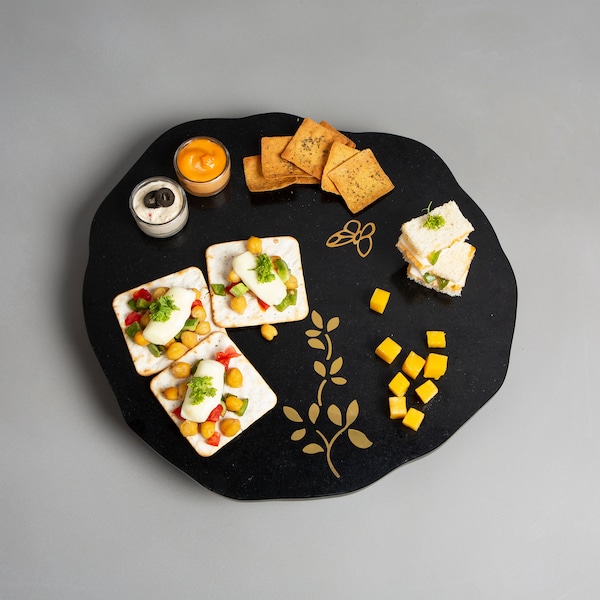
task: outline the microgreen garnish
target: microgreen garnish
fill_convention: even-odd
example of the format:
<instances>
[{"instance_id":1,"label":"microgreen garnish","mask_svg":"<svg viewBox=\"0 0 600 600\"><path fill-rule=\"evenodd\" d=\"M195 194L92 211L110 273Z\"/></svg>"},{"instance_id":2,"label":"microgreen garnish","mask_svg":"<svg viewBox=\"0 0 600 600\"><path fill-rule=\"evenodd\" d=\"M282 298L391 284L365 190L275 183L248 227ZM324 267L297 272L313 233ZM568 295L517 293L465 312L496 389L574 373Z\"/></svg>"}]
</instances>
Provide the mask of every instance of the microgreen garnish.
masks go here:
<instances>
[{"instance_id":1,"label":"microgreen garnish","mask_svg":"<svg viewBox=\"0 0 600 600\"><path fill-rule=\"evenodd\" d=\"M217 394L216 388L212 387L213 377L209 376L200 376L198 377L192 377L187 385L190 390L190 396L192 399L191 404L194 405L200 404L206 397L213 397Z\"/></svg>"},{"instance_id":2,"label":"microgreen garnish","mask_svg":"<svg viewBox=\"0 0 600 600\"><path fill-rule=\"evenodd\" d=\"M427 212L427 217L422 226L432 230L437 230L445 225L445 218L441 215L435 215L431 214L430 210L432 202L430 202L426 209L422 209Z\"/></svg>"},{"instance_id":3,"label":"microgreen garnish","mask_svg":"<svg viewBox=\"0 0 600 600\"><path fill-rule=\"evenodd\" d=\"M267 254L261 254L257 256L255 272L256 270L257 278L260 283L264 283L269 282L275 279L275 275L273 272L272 267L273 267L271 259Z\"/></svg>"},{"instance_id":4,"label":"microgreen garnish","mask_svg":"<svg viewBox=\"0 0 600 600\"><path fill-rule=\"evenodd\" d=\"M150 318L152 321L163 322L168 321L173 311L179 309L175 304L172 297L167 295L165 295L151 303L149 307L150 313Z\"/></svg>"}]
</instances>

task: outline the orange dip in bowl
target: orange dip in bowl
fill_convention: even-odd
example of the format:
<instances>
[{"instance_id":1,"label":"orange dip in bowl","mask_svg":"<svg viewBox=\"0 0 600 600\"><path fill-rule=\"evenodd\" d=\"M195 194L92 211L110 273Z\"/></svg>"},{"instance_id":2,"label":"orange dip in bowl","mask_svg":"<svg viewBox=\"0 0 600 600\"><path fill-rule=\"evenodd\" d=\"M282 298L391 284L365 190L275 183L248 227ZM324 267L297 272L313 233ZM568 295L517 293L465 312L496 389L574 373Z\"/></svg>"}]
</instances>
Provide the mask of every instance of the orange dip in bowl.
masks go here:
<instances>
[{"instance_id":1,"label":"orange dip in bowl","mask_svg":"<svg viewBox=\"0 0 600 600\"><path fill-rule=\"evenodd\" d=\"M228 184L230 177L230 158L228 150L222 143L212 137L195 137L186 141L177 149L174 159L174 165L177 176L183 188L188 192L197 196L211 196L221 191Z\"/></svg>"}]
</instances>

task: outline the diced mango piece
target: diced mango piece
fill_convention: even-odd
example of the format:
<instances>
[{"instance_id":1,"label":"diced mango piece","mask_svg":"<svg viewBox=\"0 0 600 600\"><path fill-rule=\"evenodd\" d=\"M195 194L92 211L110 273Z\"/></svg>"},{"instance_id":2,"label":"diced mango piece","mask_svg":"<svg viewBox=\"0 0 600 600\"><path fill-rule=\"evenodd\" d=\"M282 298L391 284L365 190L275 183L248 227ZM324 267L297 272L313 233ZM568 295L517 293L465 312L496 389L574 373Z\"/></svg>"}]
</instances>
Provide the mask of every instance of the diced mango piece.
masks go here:
<instances>
[{"instance_id":1,"label":"diced mango piece","mask_svg":"<svg viewBox=\"0 0 600 600\"><path fill-rule=\"evenodd\" d=\"M400 397L405 395L407 391L410 386L409 380L399 371L390 382L388 385L390 391L396 396Z\"/></svg>"},{"instance_id":2,"label":"diced mango piece","mask_svg":"<svg viewBox=\"0 0 600 600\"><path fill-rule=\"evenodd\" d=\"M375 351L376 355L383 359L383 360L389 364L398 356L402 349L402 348L399 344L389 337L388 337L379 344Z\"/></svg>"},{"instance_id":3,"label":"diced mango piece","mask_svg":"<svg viewBox=\"0 0 600 600\"><path fill-rule=\"evenodd\" d=\"M405 417L407 412L406 400L406 396L399 397L395 396L391 396L389 399L389 403L390 419L400 419Z\"/></svg>"},{"instance_id":4,"label":"diced mango piece","mask_svg":"<svg viewBox=\"0 0 600 600\"><path fill-rule=\"evenodd\" d=\"M434 330L430 330L426 332L427 344L429 348L446 348L446 337L444 331Z\"/></svg>"},{"instance_id":5,"label":"diced mango piece","mask_svg":"<svg viewBox=\"0 0 600 600\"><path fill-rule=\"evenodd\" d=\"M424 404L428 403L438 392L438 389L434 382L429 379L415 389L415 391L421 400Z\"/></svg>"},{"instance_id":6,"label":"diced mango piece","mask_svg":"<svg viewBox=\"0 0 600 600\"><path fill-rule=\"evenodd\" d=\"M424 418L425 414L417 409L411 407L407 412L406 416L402 420L403 425L415 431L418 430Z\"/></svg>"},{"instance_id":7,"label":"diced mango piece","mask_svg":"<svg viewBox=\"0 0 600 600\"><path fill-rule=\"evenodd\" d=\"M429 353L426 360L423 373L425 378L438 380L441 377L446 373L447 368L448 356L436 353Z\"/></svg>"},{"instance_id":8,"label":"diced mango piece","mask_svg":"<svg viewBox=\"0 0 600 600\"><path fill-rule=\"evenodd\" d=\"M373 293L370 300L370 309L380 314L384 312L390 297L390 292L379 288L376 288Z\"/></svg>"},{"instance_id":9,"label":"diced mango piece","mask_svg":"<svg viewBox=\"0 0 600 600\"><path fill-rule=\"evenodd\" d=\"M417 377L423 368L425 364L425 359L420 356L413 351L410 351L402 366L402 371L414 380Z\"/></svg>"}]
</instances>

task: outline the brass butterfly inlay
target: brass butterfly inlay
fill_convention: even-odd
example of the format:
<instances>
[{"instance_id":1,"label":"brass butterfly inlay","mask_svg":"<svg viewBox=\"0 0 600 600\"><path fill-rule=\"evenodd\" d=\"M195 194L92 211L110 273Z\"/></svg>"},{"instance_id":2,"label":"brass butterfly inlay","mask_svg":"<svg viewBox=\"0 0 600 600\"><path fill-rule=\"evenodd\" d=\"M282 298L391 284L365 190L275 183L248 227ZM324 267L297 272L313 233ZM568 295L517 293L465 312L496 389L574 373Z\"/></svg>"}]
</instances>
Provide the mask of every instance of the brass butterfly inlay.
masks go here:
<instances>
[{"instance_id":1,"label":"brass butterfly inlay","mask_svg":"<svg viewBox=\"0 0 600 600\"><path fill-rule=\"evenodd\" d=\"M335 248L349 244L354 244L359 255L364 258L371 252L373 245L373 236L376 230L376 225L372 222L367 223L363 227L360 221L356 219L352 219L345 224L344 228L330 236L326 243L326 247Z\"/></svg>"},{"instance_id":2,"label":"brass butterfly inlay","mask_svg":"<svg viewBox=\"0 0 600 600\"><path fill-rule=\"evenodd\" d=\"M291 434L291 441L300 441L307 435L310 425L316 426L323 409L323 391L328 381L339 386L347 384L347 379L338 375L343 366L343 356L333 358L333 345L330 334L340 325L340 317L333 317L325 323L319 312L312 310L311 319L316 329L310 329L305 332L308 339L308 345L317 350L321 350L325 352L324 360L315 360L313 364L314 371L322 378L317 391L317 400L310 405L307 416L309 423L305 423L304 419L296 409L290 406L284 406L283 411L286 417L294 423L299 424L298 428ZM336 478L340 478L340 474L334 466L331 455L332 446L346 432L350 442L359 449L369 448L372 444L371 440L361 431L351 427L357 419L359 414L359 402L354 398L346 408L344 412L335 404L330 404L324 412L330 422L339 428L329 440L320 429L313 429L319 441L306 444L301 450L306 454L318 454L324 452L329 468Z\"/></svg>"}]
</instances>

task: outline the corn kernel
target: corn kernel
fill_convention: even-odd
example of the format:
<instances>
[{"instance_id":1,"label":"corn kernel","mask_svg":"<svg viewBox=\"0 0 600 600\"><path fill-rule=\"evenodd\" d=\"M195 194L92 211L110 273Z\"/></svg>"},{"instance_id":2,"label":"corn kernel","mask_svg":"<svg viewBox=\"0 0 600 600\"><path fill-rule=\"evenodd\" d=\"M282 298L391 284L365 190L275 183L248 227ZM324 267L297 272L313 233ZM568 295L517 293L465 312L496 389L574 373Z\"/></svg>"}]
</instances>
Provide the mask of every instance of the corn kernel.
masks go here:
<instances>
[{"instance_id":1,"label":"corn kernel","mask_svg":"<svg viewBox=\"0 0 600 600\"><path fill-rule=\"evenodd\" d=\"M424 404L428 403L438 392L438 387L430 380L428 380L414 390Z\"/></svg>"},{"instance_id":2,"label":"corn kernel","mask_svg":"<svg viewBox=\"0 0 600 600\"><path fill-rule=\"evenodd\" d=\"M406 396L399 397L395 396L391 396L388 400L389 404L390 419L400 419L405 417L407 413L406 400Z\"/></svg>"},{"instance_id":3,"label":"corn kernel","mask_svg":"<svg viewBox=\"0 0 600 600\"><path fill-rule=\"evenodd\" d=\"M373 293L370 300L370 309L377 313L382 314L386 307L390 297L390 292L379 288L376 288Z\"/></svg>"},{"instance_id":4,"label":"corn kernel","mask_svg":"<svg viewBox=\"0 0 600 600\"><path fill-rule=\"evenodd\" d=\"M400 397L405 395L410 385L409 380L399 371L390 382L388 385L390 391L396 396Z\"/></svg>"},{"instance_id":5,"label":"corn kernel","mask_svg":"<svg viewBox=\"0 0 600 600\"><path fill-rule=\"evenodd\" d=\"M430 330L426 332L427 344L429 348L446 348L446 341L445 332L436 330Z\"/></svg>"},{"instance_id":6,"label":"corn kernel","mask_svg":"<svg viewBox=\"0 0 600 600\"><path fill-rule=\"evenodd\" d=\"M446 373L448 357L437 353L430 353L427 357L425 364L423 373L425 378L438 380L441 377Z\"/></svg>"},{"instance_id":7,"label":"corn kernel","mask_svg":"<svg viewBox=\"0 0 600 600\"><path fill-rule=\"evenodd\" d=\"M388 337L379 344L375 351L375 354L386 362L386 363L391 364L396 357L398 356L402 349L402 348L399 344L389 337Z\"/></svg>"},{"instance_id":8,"label":"corn kernel","mask_svg":"<svg viewBox=\"0 0 600 600\"><path fill-rule=\"evenodd\" d=\"M425 359L420 356L413 351L411 351L408 355L404 362L402 366L402 371L414 380L417 377L423 368L425 364Z\"/></svg>"},{"instance_id":9,"label":"corn kernel","mask_svg":"<svg viewBox=\"0 0 600 600\"><path fill-rule=\"evenodd\" d=\"M411 407L408 411L402 422L405 426L415 431L418 430L425 416L423 412Z\"/></svg>"}]
</instances>

